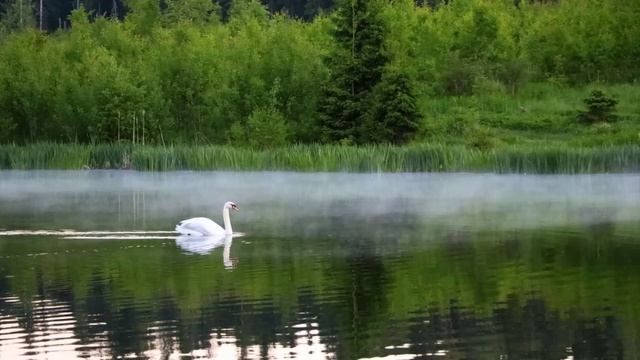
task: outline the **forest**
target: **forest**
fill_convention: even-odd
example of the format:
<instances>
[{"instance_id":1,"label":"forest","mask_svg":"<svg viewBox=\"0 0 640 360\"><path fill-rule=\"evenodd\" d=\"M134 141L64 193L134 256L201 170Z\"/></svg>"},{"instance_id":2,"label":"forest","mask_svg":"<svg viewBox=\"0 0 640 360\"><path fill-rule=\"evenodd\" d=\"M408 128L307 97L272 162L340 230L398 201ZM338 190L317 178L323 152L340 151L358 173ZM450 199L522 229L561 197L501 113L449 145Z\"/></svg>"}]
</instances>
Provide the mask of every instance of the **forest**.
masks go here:
<instances>
[{"instance_id":1,"label":"forest","mask_svg":"<svg viewBox=\"0 0 640 360\"><path fill-rule=\"evenodd\" d=\"M467 0L414 2L410 0L275 1L242 0L214 2L208 0L46 1L41 22L38 1L5 0L0 18L0 143L17 145L41 142L93 144L116 143L155 145L230 145L265 149L297 144L452 144L479 149L526 144L542 144L584 146L640 144L640 21L640 2L620 0L501 1Z\"/></svg>"}]
</instances>

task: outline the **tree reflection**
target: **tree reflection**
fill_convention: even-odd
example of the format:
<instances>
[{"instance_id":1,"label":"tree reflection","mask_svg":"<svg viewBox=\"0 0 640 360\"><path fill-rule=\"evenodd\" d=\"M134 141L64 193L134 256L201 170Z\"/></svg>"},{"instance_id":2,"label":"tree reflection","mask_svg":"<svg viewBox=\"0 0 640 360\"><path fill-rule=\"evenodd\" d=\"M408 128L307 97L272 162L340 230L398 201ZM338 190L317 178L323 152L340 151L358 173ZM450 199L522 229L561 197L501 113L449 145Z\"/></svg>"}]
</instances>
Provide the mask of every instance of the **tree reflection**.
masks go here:
<instances>
[{"instance_id":1,"label":"tree reflection","mask_svg":"<svg viewBox=\"0 0 640 360\"><path fill-rule=\"evenodd\" d=\"M92 242L3 240L0 273L0 315L19 330L19 339L34 351L49 345L41 337L42 328L56 329L58 319L68 313L73 317L72 330L79 355L95 357L98 348L106 358L136 354L143 357L155 350L160 357L203 351L216 354L224 347L242 357L267 357L300 349L340 358L357 358L411 353L425 358L445 354L450 358L601 358L628 358L637 355L634 346L637 337L640 290L640 249L634 242L618 240L615 227L602 224L592 229L497 233L475 233L467 231L434 231L403 238L381 231L384 220L374 216L358 218L361 235L339 234L326 238L266 239L251 238L253 245L233 247L233 253L242 258L244 264L231 272L224 269L232 261L232 239L225 239L200 256L184 255L186 246L149 242ZM0 345L7 344L0 332ZM73 253L64 253L73 244ZM66 254L27 256L28 254Z\"/></svg>"}]
</instances>

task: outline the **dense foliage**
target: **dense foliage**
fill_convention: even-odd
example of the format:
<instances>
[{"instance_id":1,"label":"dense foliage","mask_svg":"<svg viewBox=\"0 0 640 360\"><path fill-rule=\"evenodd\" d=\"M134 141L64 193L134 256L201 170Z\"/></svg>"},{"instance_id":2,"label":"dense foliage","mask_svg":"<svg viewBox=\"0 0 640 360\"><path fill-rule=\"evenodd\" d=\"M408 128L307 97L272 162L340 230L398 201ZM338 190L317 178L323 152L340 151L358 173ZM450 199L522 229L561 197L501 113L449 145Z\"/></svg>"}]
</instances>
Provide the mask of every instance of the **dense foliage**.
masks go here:
<instances>
[{"instance_id":1,"label":"dense foliage","mask_svg":"<svg viewBox=\"0 0 640 360\"><path fill-rule=\"evenodd\" d=\"M593 86L609 91L613 83L635 83L640 76L640 44L639 1L568 0L553 2L462 0L426 3L422 7L409 0L344 1L334 13L305 21L272 12L256 0L215 3L205 0L173 1L129 0L127 16L105 17L79 8L70 17L71 26L49 33L36 30L35 7L26 2L6 1L0 20L0 142L27 143L37 141L97 143L126 142L145 144L245 144L262 148L294 143L332 142L381 143L420 142L447 139L480 148L490 148L501 142L514 143L527 136L521 131L566 132L566 127L600 136L593 143L638 144L638 86L629 84L618 99L618 121L609 127L579 130L575 117Z\"/></svg>"}]
</instances>

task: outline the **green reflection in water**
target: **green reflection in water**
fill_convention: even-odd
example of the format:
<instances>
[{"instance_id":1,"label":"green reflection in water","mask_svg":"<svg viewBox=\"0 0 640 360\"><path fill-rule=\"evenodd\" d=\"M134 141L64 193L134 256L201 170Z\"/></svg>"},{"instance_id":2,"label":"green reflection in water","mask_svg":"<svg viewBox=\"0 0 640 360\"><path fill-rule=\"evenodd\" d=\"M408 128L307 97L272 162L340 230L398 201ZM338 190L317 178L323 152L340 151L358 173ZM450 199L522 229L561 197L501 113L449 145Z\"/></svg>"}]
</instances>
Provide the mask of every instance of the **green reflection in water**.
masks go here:
<instances>
[{"instance_id":1,"label":"green reflection in water","mask_svg":"<svg viewBox=\"0 0 640 360\"><path fill-rule=\"evenodd\" d=\"M270 344L295 344L297 324L317 329L327 352L342 358L381 356L394 353L433 354L442 351L453 358L497 358L503 353L515 358L606 357L634 358L637 354L640 320L640 250L637 225L602 223L587 227L503 232L454 230L436 227L402 238L377 234L360 238L236 238L230 251L237 268L225 269L220 248L205 256L185 254L172 240L68 240L57 237L6 237L1 239L0 296L18 296L20 302L0 302L1 313L17 317L28 334L38 320L37 300L50 299L69 304L76 322L73 331L80 344L90 344L106 340L113 355L142 354L159 343L151 340L160 338L169 353L177 348L184 353L209 346L216 333L232 333L239 347L261 346L266 354Z\"/></svg>"},{"instance_id":2,"label":"green reflection in water","mask_svg":"<svg viewBox=\"0 0 640 360\"><path fill-rule=\"evenodd\" d=\"M637 175L566 177L527 177L468 174L287 174L84 172L3 172L0 193L0 229L170 230L178 219L209 213L219 222L219 212L210 206L228 199L208 198L209 194L226 194L243 208L233 219L235 229L248 234L233 239L226 262L223 248L181 243L164 232L154 238L70 239L63 235L0 235L0 356L30 358L48 351L70 351L72 355L108 358L134 354L151 357L213 356L222 352L248 358L291 355L301 358L317 355L348 359L389 355L446 356L453 359L542 358L637 358L640 354L640 225L637 221L640 195ZM206 249L194 255L193 248Z\"/></svg>"}]
</instances>

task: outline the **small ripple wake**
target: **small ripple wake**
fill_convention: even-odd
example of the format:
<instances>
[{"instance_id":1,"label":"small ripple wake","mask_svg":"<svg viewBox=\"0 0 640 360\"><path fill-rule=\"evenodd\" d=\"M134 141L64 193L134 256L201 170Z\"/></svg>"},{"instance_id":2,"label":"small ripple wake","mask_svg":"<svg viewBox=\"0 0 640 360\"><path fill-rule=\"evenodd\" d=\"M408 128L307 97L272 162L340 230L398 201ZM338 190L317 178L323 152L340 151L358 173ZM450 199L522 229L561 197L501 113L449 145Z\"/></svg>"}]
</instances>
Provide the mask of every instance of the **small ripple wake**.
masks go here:
<instances>
[{"instance_id":1,"label":"small ripple wake","mask_svg":"<svg viewBox=\"0 0 640 360\"><path fill-rule=\"evenodd\" d=\"M57 236L66 239L104 240L140 240L163 239L175 239L178 234L173 231L144 231L140 230L122 231L81 231L65 229L59 230L8 230L0 231L0 236Z\"/></svg>"},{"instance_id":2,"label":"small ripple wake","mask_svg":"<svg viewBox=\"0 0 640 360\"><path fill-rule=\"evenodd\" d=\"M101 236L64 236L63 239L97 239L130 240L139 240L160 239L175 239L177 236L159 236L147 235L149 236L143 235L103 235Z\"/></svg>"},{"instance_id":3,"label":"small ripple wake","mask_svg":"<svg viewBox=\"0 0 640 360\"><path fill-rule=\"evenodd\" d=\"M44 236L48 235L53 236L102 236L125 235L134 235L143 236L147 234L176 234L176 231L146 231L142 230L122 231L81 231L66 229L61 229L59 230L6 230L0 231L0 236L25 236L42 235Z\"/></svg>"}]
</instances>

